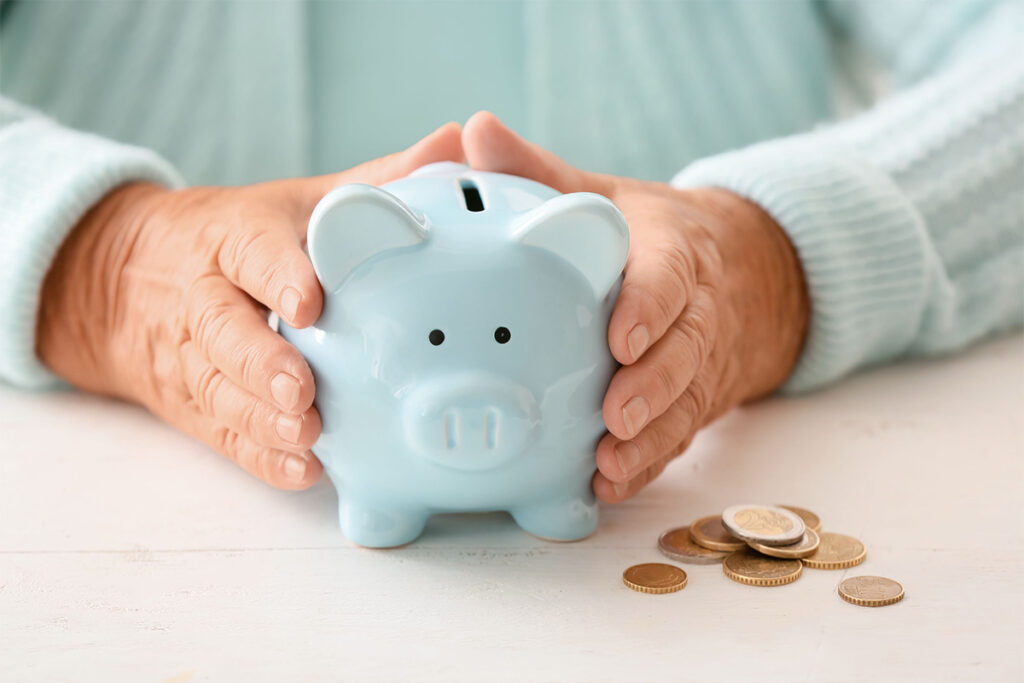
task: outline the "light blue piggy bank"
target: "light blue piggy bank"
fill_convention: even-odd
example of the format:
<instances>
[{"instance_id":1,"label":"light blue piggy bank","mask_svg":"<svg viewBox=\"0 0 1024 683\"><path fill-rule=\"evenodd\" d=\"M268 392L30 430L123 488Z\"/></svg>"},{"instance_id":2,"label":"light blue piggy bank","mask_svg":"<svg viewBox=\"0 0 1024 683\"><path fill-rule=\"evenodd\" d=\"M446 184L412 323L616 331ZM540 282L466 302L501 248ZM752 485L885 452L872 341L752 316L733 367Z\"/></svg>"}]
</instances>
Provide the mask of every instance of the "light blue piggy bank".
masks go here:
<instances>
[{"instance_id":1,"label":"light blue piggy bank","mask_svg":"<svg viewBox=\"0 0 1024 683\"><path fill-rule=\"evenodd\" d=\"M541 184L513 176L473 171L457 163L434 164L383 187L344 185L325 196L311 216L307 249L326 296L323 313L315 326L300 331L282 326L282 334L304 354L314 371L323 432L314 449L339 492L341 530L353 543L388 548L416 540L431 515L442 512L507 510L525 531L552 540L577 540L595 531L599 515L591 488L596 444L605 429L600 415L603 396L616 365L607 347L606 332L628 249L628 230L621 212L606 198L586 193L563 195Z\"/></svg>"}]
</instances>

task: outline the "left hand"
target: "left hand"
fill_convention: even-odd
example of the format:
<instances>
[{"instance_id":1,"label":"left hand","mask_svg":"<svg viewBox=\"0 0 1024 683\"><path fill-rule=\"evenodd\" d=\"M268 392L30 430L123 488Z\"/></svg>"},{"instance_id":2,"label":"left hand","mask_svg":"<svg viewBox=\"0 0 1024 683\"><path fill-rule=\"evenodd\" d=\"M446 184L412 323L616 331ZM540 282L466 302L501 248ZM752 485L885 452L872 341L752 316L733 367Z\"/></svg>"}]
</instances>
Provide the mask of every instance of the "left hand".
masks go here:
<instances>
[{"instance_id":1,"label":"left hand","mask_svg":"<svg viewBox=\"0 0 1024 683\"><path fill-rule=\"evenodd\" d=\"M612 354L623 365L612 378L602 408L608 432L598 445L593 489L601 500L613 503L629 498L653 480L673 458L686 449L698 430L736 405L771 392L784 381L797 360L808 325L809 304L800 263L784 232L764 210L739 196L720 189L678 190L666 184L585 172L517 136L489 112L478 112L465 125L461 142L468 162L474 168L528 177L563 192L593 191L614 201L628 220L631 240L622 289L609 323L608 340Z\"/></svg>"}]
</instances>

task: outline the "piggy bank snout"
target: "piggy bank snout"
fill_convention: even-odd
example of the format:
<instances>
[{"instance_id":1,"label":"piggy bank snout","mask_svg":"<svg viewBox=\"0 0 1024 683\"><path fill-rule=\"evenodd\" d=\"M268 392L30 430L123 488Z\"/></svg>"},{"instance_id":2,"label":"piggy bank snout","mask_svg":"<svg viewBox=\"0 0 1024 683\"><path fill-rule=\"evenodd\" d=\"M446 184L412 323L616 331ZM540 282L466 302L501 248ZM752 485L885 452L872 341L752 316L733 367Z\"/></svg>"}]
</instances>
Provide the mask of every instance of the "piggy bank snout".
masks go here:
<instances>
[{"instance_id":1,"label":"piggy bank snout","mask_svg":"<svg viewBox=\"0 0 1024 683\"><path fill-rule=\"evenodd\" d=\"M422 384L407 397L404 415L406 438L414 450L439 464L458 469L471 470L487 469L507 461L523 451L537 436L540 430L541 416L539 405L530 390L506 379L485 375L472 375L459 378L442 378Z\"/></svg>"}]
</instances>

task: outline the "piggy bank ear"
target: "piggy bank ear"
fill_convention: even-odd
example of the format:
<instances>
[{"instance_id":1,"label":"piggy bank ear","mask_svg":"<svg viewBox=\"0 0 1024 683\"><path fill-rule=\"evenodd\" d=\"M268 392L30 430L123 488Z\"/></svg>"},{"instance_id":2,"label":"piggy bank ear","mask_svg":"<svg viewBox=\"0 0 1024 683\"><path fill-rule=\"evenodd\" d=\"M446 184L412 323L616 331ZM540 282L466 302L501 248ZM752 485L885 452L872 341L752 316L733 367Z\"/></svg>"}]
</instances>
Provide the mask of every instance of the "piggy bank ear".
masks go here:
<instances>
[{"instance_id":1,"label":"piggy bank ear","mask_svg":"<svg viewBox=\"0 0 1024 683\"><path fill-rule=\"evenodd\" d=\"M524 215L514 229L513 238L520 243L545 249L567 261L583 274L599 301L605 297L621 273L628 253L629 238L626 220L617 207L605 197L590 193L573 193L556 197Z\"/></svg>"},{"instance_id":2,"label":"piggy bank ear","mask_svg":"<svg viewBox=\"0 0 1024 683\"><path fill-rule=\"evenodd\" d=\"M358 265L380 252L396 248L416 245L427 239L426 221L414 213L397 197L375 186L360 184L350 184L331 191L317 205L310 220L307 238L307 248L316 273L326 293L333 292Z\"/></svg>"}]
</instances>

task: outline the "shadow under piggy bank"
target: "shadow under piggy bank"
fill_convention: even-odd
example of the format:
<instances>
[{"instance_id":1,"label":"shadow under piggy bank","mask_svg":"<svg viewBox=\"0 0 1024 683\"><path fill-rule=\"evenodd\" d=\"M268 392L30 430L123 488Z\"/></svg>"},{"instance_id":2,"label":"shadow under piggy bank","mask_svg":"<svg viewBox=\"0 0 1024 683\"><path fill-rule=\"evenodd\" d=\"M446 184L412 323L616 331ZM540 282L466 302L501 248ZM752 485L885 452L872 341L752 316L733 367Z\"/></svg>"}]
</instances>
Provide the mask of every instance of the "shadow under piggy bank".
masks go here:
<instances>
[{"instance_id":1,"label":"shadow under piggy bank","mask_svg":"<svg viewBox=\"0 0 1024 683\"><path fill-rule=\"evenodd\" d=\"M519 177L475 171L455 163L432 164L381 188L365 185L345 185L326 195L313 212L308 233L308 251L326 296L323 314L314 326L299 330L281 325L281 333L303 353L314 371L323 431L314 449L338 491L341 529L350 540L363 546L390 547L414 541L435 513L508 511L523 530L544 538L569 541L584 538L595 530L599 516L591 488L596 445L604 430L600 407L615 365L605 338L628 250L628 230L622 214L606 197L588 193L561 194L541 184Z\"/></svg>"}]
</instances>

